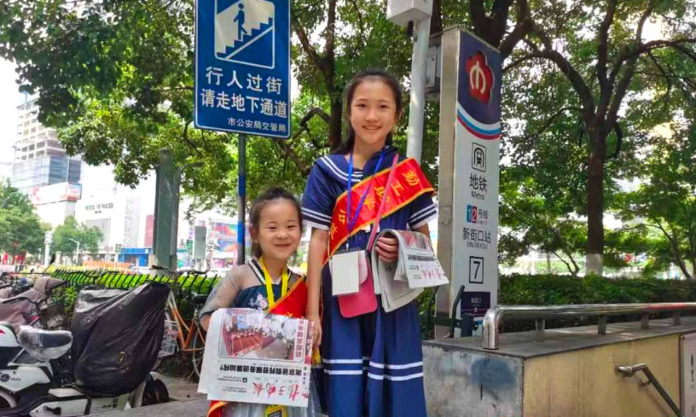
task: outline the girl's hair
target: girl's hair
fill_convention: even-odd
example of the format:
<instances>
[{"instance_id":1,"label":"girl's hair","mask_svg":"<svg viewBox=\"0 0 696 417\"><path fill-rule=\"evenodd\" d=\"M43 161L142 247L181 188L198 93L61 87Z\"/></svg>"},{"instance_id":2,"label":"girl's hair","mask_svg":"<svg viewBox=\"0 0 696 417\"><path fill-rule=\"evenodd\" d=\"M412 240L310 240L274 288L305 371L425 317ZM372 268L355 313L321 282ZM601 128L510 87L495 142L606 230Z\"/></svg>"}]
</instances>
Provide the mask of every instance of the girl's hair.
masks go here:
<instances>
[{"instance_id":1,"label":"girl's hair","mask_svg":"<svg viewBox=\"0 0 696 417\"><path fill-rule=\"evenodd\" d=\"M363 82L376 80L384 83L392 90L396 106L396 116L400 115L403 110L403 101L400 86L397 80L391 75L383 70L375 69L371 69L360 72L356 75L346 87L344 96L345 110L345 117L347 124L347 136L337 148L336 153L343 154L350 152L353 149L355 141L355 132L349 120L351 105L357 87ZM386 145L391 145L393 141L393 136L391 132L387 135L386 141Z\"/></svg>"},{"instance_id":2,"label":"girl's hair","mask_svg":"<svg viewBox=\"0 0 696 417\"><path fill-rule=\"evenodd\" d=\"M302 227L302 216L300 204L294 196L288 191L281 187L272 187L267 189L253 201L250 211L249 222L250 229L259 230L262 211L269 203L279 199L283 199L289 201L296 210L298 217L300 230ZM261 247L257 242L253 242L251 248L253 256L258 258L262 256Z\"/></svg>"}]
</instances>

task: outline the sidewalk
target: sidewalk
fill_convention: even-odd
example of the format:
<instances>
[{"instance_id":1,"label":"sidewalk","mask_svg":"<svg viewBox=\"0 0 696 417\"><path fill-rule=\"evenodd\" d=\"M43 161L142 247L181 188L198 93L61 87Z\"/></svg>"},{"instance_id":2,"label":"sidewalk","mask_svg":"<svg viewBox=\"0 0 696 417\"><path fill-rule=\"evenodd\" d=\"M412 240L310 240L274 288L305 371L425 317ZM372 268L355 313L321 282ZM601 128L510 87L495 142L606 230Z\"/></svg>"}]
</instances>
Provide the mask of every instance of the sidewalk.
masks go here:
<instances>
[{"instance_id":1,"label":"sidewalk","mask_svg":"<svg viewBox=\"0 0 696 417\"><path fill-rule=\"evenodd\" d=\"M209 402L205 399L195 399L197 400L175 401L167 403L135 408L123 411L114 411L106 413L94 414L94 416L105 417L206 417Z\"/></svg>"},{"instance_id":2,"label":"sidewalk","mask_svg":"<svg viewBox=\"0 0 696 417\"><path fill-rule=\"evenodd\" d=\"M206 395L197 392L198 384L191 382L186 379L173 377L157 373L158 377L164 382L167 387L171 401L182 401L202 399L206 399Z\"/></svg>"}]
</instances>

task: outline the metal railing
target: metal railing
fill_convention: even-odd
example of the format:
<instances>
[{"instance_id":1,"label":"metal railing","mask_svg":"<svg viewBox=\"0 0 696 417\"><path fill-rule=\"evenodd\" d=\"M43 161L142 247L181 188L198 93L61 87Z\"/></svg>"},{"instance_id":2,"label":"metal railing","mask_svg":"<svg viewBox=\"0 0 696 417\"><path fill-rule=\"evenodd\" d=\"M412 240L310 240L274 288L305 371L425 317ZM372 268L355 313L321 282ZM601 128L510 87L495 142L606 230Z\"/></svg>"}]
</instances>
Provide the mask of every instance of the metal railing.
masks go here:
<instances>
[{"instance_id":1,"label":"metal railing","mask_svg":"<svg viewBox=\"0 0 696 417\"><path fill-rule=\"evenodd\" d=\"M685 303L641 303L619 304L589 304L542 306L520 305L499 305L488 309L483 319L483 336L482 347L486 349L495 350L499 348L499 329L503 318L518 318L535 319L537 331L543 332L546 318L551 318L567 316L598 316L598 334L602 335L606 334L606 317L614 315L641 314L641 329L649 329L649 318L651 313L664 312L673 312L673 325L680 325L680 311L696 311L696 302L689 302Z\"/></svg>"},{"instance_id":2,"label":"metal railing","mask_svg":"<svg viewBox=\"0 0 696 417\"><path fill-rule=\"evenodd\" d=\"M641 386L644 386L652 384L677 417L682 417L683 415L677 405L657 379L645 363L642 363L630 366L619 366L615 369L625 377L631 377L638 372L643 372L648 379L648 382L641 382Z\"/></svg>"}]
</instances>

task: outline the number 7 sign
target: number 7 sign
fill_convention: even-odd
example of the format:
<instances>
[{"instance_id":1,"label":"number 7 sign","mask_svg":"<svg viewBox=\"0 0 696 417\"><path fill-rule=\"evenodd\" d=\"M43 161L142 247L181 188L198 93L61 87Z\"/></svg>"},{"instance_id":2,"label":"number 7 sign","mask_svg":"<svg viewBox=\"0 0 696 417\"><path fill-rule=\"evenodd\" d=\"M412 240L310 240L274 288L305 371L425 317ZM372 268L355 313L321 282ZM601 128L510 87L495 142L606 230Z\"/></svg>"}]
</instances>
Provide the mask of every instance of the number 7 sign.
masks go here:
<instances>
[{"instance_id":1,"label":"number 7 sign","mask_svg":"<svg viewBox=\"0 0 696 417\"><path fill-rule=\"evenodd\" d=\"M469 259L469 283L483 284L484 280L484 257L470 256Z\"/></svg>"}]
</instances>

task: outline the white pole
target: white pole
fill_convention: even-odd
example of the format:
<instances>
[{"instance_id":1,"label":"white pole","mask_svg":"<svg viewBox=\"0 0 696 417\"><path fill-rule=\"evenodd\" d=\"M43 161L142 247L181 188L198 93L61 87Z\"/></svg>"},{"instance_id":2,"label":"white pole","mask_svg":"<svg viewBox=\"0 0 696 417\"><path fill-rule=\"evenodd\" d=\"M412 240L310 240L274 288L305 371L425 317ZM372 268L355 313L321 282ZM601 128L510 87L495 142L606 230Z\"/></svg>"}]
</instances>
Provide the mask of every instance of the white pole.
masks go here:
<instances>
[{"instance_id":1,"label":"white pole","mask_svg":"<svg viewBox=\"0 0 696 417\"><path fill-rule=\"evenodd\" d=\"M412 58L411 81L407 150L407 156L411 157L420 162L422 151L422 143L424 127L425 90L426 74L427 54L429 45L430 25L430 17L414 23L414 42Z\"/></svg>"},{"instance_id":2,"label":"white pole","mask_svg":"<svg viewBox=\"0 0 696 417\"><path fill-rule=\"evenodd\" d=\"M47 231L45 235L45 239L44 258L44 267L48 267L49 266L50 256L50 248L52 237L52 233L51 231Z\"/></svg>"}]
</instances>

